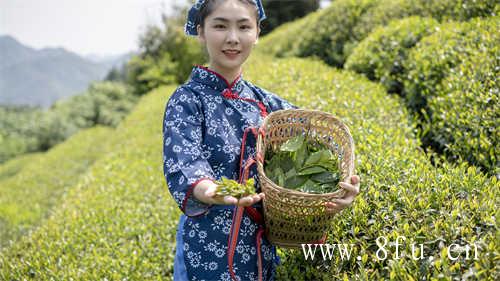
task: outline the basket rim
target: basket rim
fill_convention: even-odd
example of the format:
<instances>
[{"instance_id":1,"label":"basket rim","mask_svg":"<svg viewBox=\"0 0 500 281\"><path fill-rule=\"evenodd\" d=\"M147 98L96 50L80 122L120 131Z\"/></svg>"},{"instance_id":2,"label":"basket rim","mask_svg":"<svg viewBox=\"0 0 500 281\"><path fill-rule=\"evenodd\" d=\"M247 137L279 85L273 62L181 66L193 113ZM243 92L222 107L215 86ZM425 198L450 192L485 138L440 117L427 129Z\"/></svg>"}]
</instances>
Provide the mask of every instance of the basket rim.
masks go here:
<instances>
[{"instance_id":1,"label":"basket rim","mask_svg":"<svg viewBox=\"0 0 500 281\"><path fill-rule=\"evenodd\" d=\"M276 115L286 114L287 112L312 113L327 116L336 121L341 129L345 131L348 138L348 145L351 151L351 164L348 168L348 173L340 182L350 178L354 173L355 150L354 141L348 127L341 119L330 113L318 110L299 108L294 108L290 109L285 109L274 111L265 117L260 127L265 129L270 119ZM336 197L341 196L342 198L347 191L337 184L338 189L332 192L316 194L304 192L279 186L267 177L264 171L263 164L261 161L256 161L257 163L258 172L259 176L263 176L266 181L271 184L271 186L281 192L285 192L294 195L299 196L316 198L329 197ZM261 146L263 143L262 137L259 133L257 141L257 151L262 151Z\"/></svg>"}]
</instances>

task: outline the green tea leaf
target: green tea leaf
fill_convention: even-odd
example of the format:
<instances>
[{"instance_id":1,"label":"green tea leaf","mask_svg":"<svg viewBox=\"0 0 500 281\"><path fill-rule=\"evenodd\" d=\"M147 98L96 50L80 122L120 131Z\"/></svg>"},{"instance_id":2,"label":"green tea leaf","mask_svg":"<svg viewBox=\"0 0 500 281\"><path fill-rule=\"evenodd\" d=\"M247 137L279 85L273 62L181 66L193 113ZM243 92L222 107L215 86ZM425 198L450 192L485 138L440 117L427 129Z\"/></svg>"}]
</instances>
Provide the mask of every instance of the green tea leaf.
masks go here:
<instances>
[{"instance_id":1,"label":"green tea leaf","mask_svg":"<svg viewBox=\"0 0 500 281\"><path fill-rule=\"evenodd\" d=\"M311 154L307 159L304 165L305 166L309 166L315 164L317 164L321 160L323 152L322 151L318 151Z\"/></svg>"},{"instance_id":2,"label":"green tea leaf","mask_svg":"<svg viewBox=\"0 0 500 281\"><path fill-rule=\"evenodd\" d=\"M297 170L301 168L304 164L305 159L307 159L308 155L308 146L305 140L296 152L295 162L294 165L296 169Z\"/></svg>"},{"instance_id":3,"label":"green tea leaf","mask_svg":"<svg viewBox=\"0 0 500 281\"><path fill-rule=\"evenodd\" d=\"M297 151L304 142L305 139L303 135L297 135L297 136L290 139L281 145L280 150L283 151L293 152Z\"/></svg>"},{"instance_id":4,"label":"green tea leaf","mask_svg":"<svg viewBox=\"0 0 500 281\"><path fill-rule=\"evenodd\" d=\"M311 178L313 181L324 184L325 183L334 183L338 181L339 180L339 176L338 173L333 173L329 171L326 171L324 172L312 175Z\"/></svg>"},{"instance_id":5,"label":"green tea leaf","mask_svg":"<svg viewBox=\"0 0 500 281\"><path fill-rule=\"evenodd\" d=\"M294 160L290 154L294 154L292 153L288 153L286 152L281 154L280 153L279 162L278 166L279 165L283 171L288 171L293 168L294 168Z\"/></svg>"},{"instance_id":6,"label":"green tea leaf","mask_svg":"<svg viewBox=\"0 0 500 281\"><path fill-rule=\"evenodd\" d=\"M296 175L297 172L296 172L295 168L293 168L289 170L285 173L285 177L288 178L289 178Z\"/></svg>"},{"instance_id":7,"label":"green tea leaf","mask_svg":"<svg viewBox=\"0 0 500 281\"><path fill-rule=\"evenodd\" d=\"M285 187L290 188L296 188L300 186L305 182L306 182L308 178L307 176L294 175L290 177L287 177L285 180Z\"/></svg>"},{"instance_id":8,"label":"green tea leaf","mask_svg":"<svg viewBox=\"0 0 500 281\"><path fill-rule=\"evenodd\" d=\"M319 185L308 179L299 189L299 190L303 192L319 194L324 192L323 188Z\"/></svg>"},{"instance_id":9,"label":"green tea leaf","mask_svg":"<svg viewBox=\"0 0 500 281\"><path fill-rule=\"evenodd\" d=\"M306 175L317 174L325 171L327 170L323 167L319 166L313 166L311 167L306 167L300 170L298 174L299 175Z\"/></svg>"}]
</instances>

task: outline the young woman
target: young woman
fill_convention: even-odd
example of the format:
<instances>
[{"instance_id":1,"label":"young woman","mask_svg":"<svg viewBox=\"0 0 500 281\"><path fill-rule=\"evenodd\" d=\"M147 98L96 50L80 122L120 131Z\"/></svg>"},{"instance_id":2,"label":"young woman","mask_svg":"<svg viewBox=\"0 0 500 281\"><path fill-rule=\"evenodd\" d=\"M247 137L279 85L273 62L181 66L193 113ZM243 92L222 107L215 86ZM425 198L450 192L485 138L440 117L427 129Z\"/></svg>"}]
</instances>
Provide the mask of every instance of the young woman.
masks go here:
<instances>
[{"instance_id":1,"label":"young woman","mask_svg":"<svg viewBox=\"0 0 500 281\"><path fill-rule=\"evenodd\" d=\"M258 127L268 113L281 109L298 108L285 100L243 79L242 66L258 39L261 21L266 17L260 0L198 0L189 11L185 31L187 35L197 36L200 42L205 45L209 56L209 66L195 65L187 82L179 86L171 96L166 105L163 127L164 147L164 172L169 190L182 211L177 232L177 242L174 266L174 280L273 280L278 259L275 247L258 234L263 226L248 212L244 212L236 239L232 241L230 233L232 229L233 215L237 206L254 207L258 212L262 212L261 201L265 196L260 191L255 164L249 171L249 176L255 179L256 195L237 199L233 197L215 195L216 181L223 177L238 180L242 169L250 158L255 156L256 136L244 132ZM327 205L327 212L337 212L350 205L359 191L359 176L353 176L350 183L340 183L348 191L345 197Z\"/></svg>"}]
</instances>

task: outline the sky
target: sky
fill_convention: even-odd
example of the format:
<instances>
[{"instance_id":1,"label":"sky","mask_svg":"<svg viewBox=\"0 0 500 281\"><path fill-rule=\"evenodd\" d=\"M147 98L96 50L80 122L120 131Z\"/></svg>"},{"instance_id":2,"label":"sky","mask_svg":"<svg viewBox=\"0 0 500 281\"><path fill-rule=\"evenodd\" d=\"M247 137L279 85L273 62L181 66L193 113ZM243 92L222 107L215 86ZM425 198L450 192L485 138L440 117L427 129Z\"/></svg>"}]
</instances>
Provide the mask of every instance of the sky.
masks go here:
<instances>
[{"instance_id":1,"label":"sky","mask_svg":"<svg viewBox=\"0 0 500 281\"><path fill-rule=\"evenodd\" d=\"M136 51L139 36L148 24L159 24L162 10L169 15L173 12L172 5L187 5L188 0L0 0L0 35L10 35L23 44L38 49L46 47L61 47L82 55L92 54L105 56L122 54L131 51Z\"/></svg>"},{"instance_id":2,"label":"sky","mask_svg":"<svg viewBox=\"0 0 500 281\"><path fill-rule=\"evenodd\" d=\"M172 13L171 4L185 4L188 0L0 0L0 35L11 35L23 44L37 49L45 47L62 47L82 55L94 54L105 55L112 55L121 54L137 49L138 36L147 24L159 24L162 9L168 14Z\"/></svg>"}]
</instances>

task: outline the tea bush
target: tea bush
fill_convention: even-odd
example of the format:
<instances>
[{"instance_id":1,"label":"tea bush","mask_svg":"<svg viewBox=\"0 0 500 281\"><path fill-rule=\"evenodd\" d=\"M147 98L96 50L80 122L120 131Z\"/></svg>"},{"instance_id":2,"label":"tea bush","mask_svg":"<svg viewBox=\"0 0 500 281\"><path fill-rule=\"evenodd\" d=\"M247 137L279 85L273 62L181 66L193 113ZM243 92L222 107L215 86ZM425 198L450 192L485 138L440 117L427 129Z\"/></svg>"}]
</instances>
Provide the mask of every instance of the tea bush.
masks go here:
<instances>
[{"instance_id":1,"label":"tea bush","mask_svg":"<svg viewBox=\"0 0 500 281\"><path fill-rule=\"evenodd\" d=\"M27 154L24 154L16 157L16 158L8 160L8 161L0 165L0 181L4 180L13 176L20 172L23 168L25 166L31 162L38 161L39 157L43 157L43 153L31 153Z\"/></svg>"},{"instance_id":2,"label":"tea bush","mask_svg":"<svg viewBox=\"0 0 500 281\"><path fill-rule=\"evenodd\" d=\"M409 1L403 0L379 0L376 5L362 16L354 29L354 33L358 35L357 38L365 38L375 27L388 24L392 20L413 16L427 17L431 17L441 22L445 22L450 20L459 21L465 21L477 17L488 17L497 15L500 8L498 1L492 0L479 0L477 1L463 0L454 1L450 0L438 0L434 1L424 0Z\"/></svg>"},{"instance_id":3,"label":"tea bush","mask_svg":"<svg viewBox=\"0 0 500 281\"><path fill-rule=\"evenodd\" d=\"M49 219L37 229L31 232L0 252L0 280L16 280L20 279L47 280L167 280L172 278L176 226L180 212L168 192L163 175L161 149L162 142L161 127L165 103L169 95L176 87L161 88L142 98L138 106L118 127L116 131L109 132L105 135L109 142L108 153L103 153L90 169L78 180L74 179L72 187L67 191ZM88 153L86 148L82 147L79 153Z\"/></svg>"},{"instance_id":4,"label":"tea bush","mask_svg":"<svg viewBox=\"0 0 500 281\"><path fill-rule=\"evenodd\" d=\"M346 61L345 68L365 75L371 80L375 80L384 85L388 92L397 93L401 93L403 85L403 78L408 52L424 37L432 33L439 28L439 24L435 19L429 18L422 18L415 16L397 20L391 21L390 25L377 27L373 32L358 45Z\"/></svg>"},{"instance_id":5,"label":"tea bush","mask_svg":"<svg viewBox=\"0 0 500 281\"><path fill-rule=\"evenodd\" d=\"M266 53L281 57L288 56L309 57L317 57L332 66L343 67L345 61L357 45L377 27L386 25L392 20L412 16L431 17L441 22L445 22L450 20L465 21L477 17L488 17L497 15L500 10L500 4L493 0L470 1L464 0L457 1L447 0L430 1L426 0L409 1L401 0L336 0L328 7L298 21L289 24L285 27L276 29L269 38L264 38L258 49L262 50Z\"/></svg>"},{"instance_id":6,"label":"tea bush","mask_svg":"<svg viewBox=\"0 0 500 281\"><path fill-rule=\"evenodd\" d=\"M429 98L428 105L429 110L432 114L432 120L423 123L424 131L428 133L432 140L453 160L462 159L483 168L490 173L500 177L500 164L498 158L500 154L500 108L499 104L500 84L498 78L500 74L500 50L498 45L488 52L482 53L467 60L451 72L440 84L437 91Z\"/></svg>"},{"instance_id":7,"label":"tea bush","mask_svg":"<svg viewBox=\"0 0 500 281\"><path fill-rule=\"evenodd\" d=\"M10 240L14 240L32 228L40 224L50 213L53 207L60 203L61 195L74 185L83 172L90 167L95 160L106 150L106 140L113 131L108 128L99 126L79 132L65 142L58 145L47 152L30 155L25 155L19 159L14 159L0 166L0 173L9 170L12 176L6 176L0 180L0 247L5 246ZM18 166L23 163L23 168Z\"/></svg>"},{"instance_id":8,"label":"tea bush","mask_svg":"<svg viewBox=\"0 0 500 281\"><path fill-rule=\"evenodd\" d=\"M475 19L468 22L459 23L455 22L450 22L443 25L431 35L422 39L409 53L406 65L407 69L407 73L404 78L404 94L411 109L418 112L422 109L426 107L426 100L435 94L441 81L448 75L454 72L456 67L469 58L481 53L487 52L496 46L500 41L500 36L498 32L500 25L500 17L494 17L486 19Z\"/></svg>"},{"instance_id":9,"label":"tea bush","mask_svg":"<svg viewBox=\"0 0 500 281\"><path fill-rule=\"evenodd\" d=\"M498 105L495 101L498 95L498 85L495 81L498 76L498 63L500 36L498 32L500 25L500 17L492 17L487 19L475 20L458 24L450 22L444 25L432 35L422 39L409 53L406 65L407 73L403 75L404 85L403 93L410 108L421 116L419 123L422 129L420 135L425 146L430 146L437 151L444 152L451 159L466 159L472 164L480 167L485 171L491 174L498 174L498 157L495 153L495 146L499 141L497 130L498 124Z\"/></svg>"},{"instance_id":10,"label":"tea bush","mask_svg":"<svg viewBox=\"0 0 500 281\"><path fill-rule=\"evenodd\" d=\"M415 128L410 125L408 112L395 96L388 96L381 85L370 82L358 75L348 72L334 70L321 63L296 58L284 60L263 59L252 61L246 77L257 84L288 99L301 107L329 112L341 118L349 127L354 139L356 148L356 172L361 178L361 192L352 207L345 209L334 222L327 243L355 244L351 259L342 261L337 252L332 260L323 262L318 252L314 262L305 259L301 250L280 250L283 264L278 268L279 280L388 280L431 280L460 278L465 275L480 280L495 280L499 277L495 267L498 245L496 221L498 214L496 206L500 194L500 185L495 177L489 177L466 163L450 164L435 155L436 167L431 164L428 157L419 147L420 143L415 137ZM398 260L391 256L384 260L377 260L376 255L377 248L376 239L382 235L394 243L397 236L405 236L408 241L424 244L425 260L416 261L409 256ZM463 245L475 243L479 246L478 260L466 260L464 254L454 262L447 257L447 247L453 243ZM405 250L411 256L411 249L407 243ZM388 254L394 254L393 246Z\"/></svg>"},{"instance_id":11,"label":"tea bush","mask_svg":"<svg viewBox=\"0 0 500 281\"><path fill-rule=\"evenodd\" d=\"M303 38L310 28L326 10L323 9L310 13L306 16L291 22L285 23L279 26L270 33L260 38L258 43L254 49L258 52L263 52L266 54L271 54L277 57L282 57L297 56L299 51L298 48L301 40L291 40L289 37L293 35L296 38Z\"/></svg>"}]
</instances>

